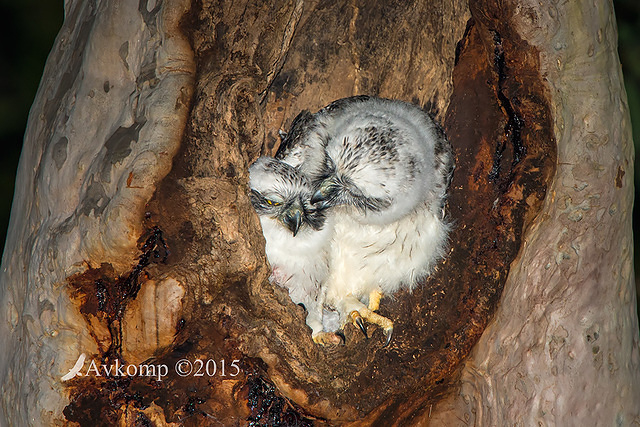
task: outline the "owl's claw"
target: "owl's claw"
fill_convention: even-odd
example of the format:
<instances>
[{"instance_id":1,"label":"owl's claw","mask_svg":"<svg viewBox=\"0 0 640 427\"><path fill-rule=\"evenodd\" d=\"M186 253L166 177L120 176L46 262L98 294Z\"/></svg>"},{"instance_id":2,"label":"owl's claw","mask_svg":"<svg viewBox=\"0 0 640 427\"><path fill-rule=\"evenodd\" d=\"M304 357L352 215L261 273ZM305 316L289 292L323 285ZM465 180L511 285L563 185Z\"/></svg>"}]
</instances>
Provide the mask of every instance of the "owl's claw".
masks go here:
<instances>
[{"instance_id":1,"label":"owl's claw","mask_svg":"<svg viewBox=\"0 0 640 427\"><path fill-rule=\"evenodd\" d=\"M366 338L368 338L367 330L363 320L365 320L370 323L377 325L382 329L385 335L385 342L383 346L384 348L390 344L393 332L393 322L387 318L375 313L366 307L363 307L358 310L354 310L348 315L353 324L357 326L362 331Z\"/></svg>"},{"instance_id":2,"label":"owl's claw","mask_svg":"<svg viewBox=\"0 0 640 427\"><path fill-rule=\"evenodd\" d=\"M342 346L346 344L346 338L342 330L339 330L334 332L334 334L338 336L340 338Z\"/></svg>"},{"instance_id":3,"label":"owl's claw","mask_svg":"<svg viewBox=\"0 0 640 427\"><path fill-rule=\"evenodd\" d=\"M368 337L367 330L362 317L358 311L354 310L349 315L353 323L363 332L364 336L368 339Z\"/></svg>"},{"instance_id":4,"label":"owl's claw","mask_svg":"<svg viewBox=\"0 0 640 427\"><path fill-rule=\"evenodd\" d=\"M383 346L383 348L388 346L390 344L393 332L393 326L389 327L391 328L385 329L385 334L386 338L385 343Z\"/></svg>"}]
</instances>

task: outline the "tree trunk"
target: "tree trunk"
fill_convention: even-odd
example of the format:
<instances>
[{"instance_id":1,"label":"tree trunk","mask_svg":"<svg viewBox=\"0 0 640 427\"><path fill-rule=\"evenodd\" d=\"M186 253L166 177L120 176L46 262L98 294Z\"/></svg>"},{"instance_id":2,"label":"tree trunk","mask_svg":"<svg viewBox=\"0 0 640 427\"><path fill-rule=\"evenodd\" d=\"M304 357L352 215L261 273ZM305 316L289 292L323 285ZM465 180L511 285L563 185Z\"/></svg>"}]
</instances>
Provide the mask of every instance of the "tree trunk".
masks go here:
<instances>
[{"instance_id":1,"label":"tree trunk","mask_svg":"<svg viewBox=\"0 0 640 427\"><path fill-rule=\"evenodd\" d=\"M244 3L174 0L144 1L66 2L66 20L50 57L31 114L19 170L10 229L0 275L0 333L10 350L0 354L3 399L0 424L81 424L287 425L336 424L388 425L619 424L640 423L640 365L631 251L632 151L629 119L616 50L613 12L610 4L565 3L458 1L362 2L277 1ZM448 211L455 223L449 256L418 289L383 299L380 313L396 321L393 342L384 349L377 329L368 340L348 325L345 345L325 348L314 345L302 311L281 288L271 285L260 225L247 196L248 166L259 156L275 153L279 134L303 108L314 111L336 99L356 94L368 94L411 101L432 112L443 124L457 155Z\"/></svg>"},{"instance_id":2,"label":"tree trunk","mask_svg":"<svg viewBox=\"0 0 640 427\"><path fill-rule=\"evenodd\" d=\"M617 51L617 34L612 3L567 2L540 7L538 2L523 1L516 7L506 7L502 20L536 51L540 75L544 77L548 101L554 116L554 132L558 148L557 170L540 214L531 222L517 260L512 265L497 312L464 365L457 391L435 407L431 419L433 425L452 425L462 420L469 425L640 425L640 369L636 299L634 288L632 223L633 187L633 144L627 103ZM473 16L480 16L480 10L472 9ZM474 6L484 9L484 1ZM490 17L484 24L491 29Z\"/></svg>"}]
</instances>

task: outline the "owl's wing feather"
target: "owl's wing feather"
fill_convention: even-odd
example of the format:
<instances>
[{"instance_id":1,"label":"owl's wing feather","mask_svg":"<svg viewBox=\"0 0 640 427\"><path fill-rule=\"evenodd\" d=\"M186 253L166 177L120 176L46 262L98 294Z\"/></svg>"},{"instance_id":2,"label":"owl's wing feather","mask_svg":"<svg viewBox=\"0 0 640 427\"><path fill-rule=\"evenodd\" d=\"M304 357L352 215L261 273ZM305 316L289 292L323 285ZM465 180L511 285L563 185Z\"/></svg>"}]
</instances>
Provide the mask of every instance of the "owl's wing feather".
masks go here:
<instances>
[{"instance_id":1,"label":"owl's wing feather","mask_svg":"<svg viewBox=\"0 0 640 427\"><path fill-rule=\"evenodd\" d=\"M293 152L300 149L300 145L303 141L313 121L313 115L307 110L303 110L294 118L289 132L285 133L280 145L274 157L279 160L283 161L292 155Z\"/></svg>"}]
</instances>

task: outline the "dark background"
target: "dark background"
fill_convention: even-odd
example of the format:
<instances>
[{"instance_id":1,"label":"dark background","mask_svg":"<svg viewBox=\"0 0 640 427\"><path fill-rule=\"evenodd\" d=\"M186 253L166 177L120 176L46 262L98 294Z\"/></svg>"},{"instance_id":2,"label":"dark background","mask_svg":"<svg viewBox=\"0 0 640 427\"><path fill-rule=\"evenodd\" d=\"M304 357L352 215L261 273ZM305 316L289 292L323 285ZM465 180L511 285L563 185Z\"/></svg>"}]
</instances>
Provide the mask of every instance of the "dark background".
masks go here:
<instances>
[{"instance_id":1,"label":"dark background","mask_svg":"<svg viewBox=\"0 0 640 427\"><path fill-rule=\"evenodd\" d=\"M15 175L30 107L34 99L47 57L62 23L64 13L62 0L0 0L0 16L3 22L0 28L0 66L0 254L3 251L14 188Z\"/></svg>"},{"instance_id":2,"label":"dark background","mask_svg":"<svg viewBox=\"0 0 640 427\"><path fill-rule=\"evenodd\" d=\"M14 188L15 175L30 107L33 101L43 70L46 59L63 20L63 0L0 0L0 16L4 17L4 22L0 29L0 40L5 40L0 45L0 222L0 254L3 251ZM615 0L614 4L618 23L619 39L619 53L622 64L633 128L633 133L637 160L640 138L640 0ZM638 223L640 211L634 205L634 231ZM640 185L639 173L634 178L637 201ZM635 253L638 254L638 233L635 233ZM639 271L640 264L636 256L635 261L635 271Z\"/></svg>"}]
</instances>

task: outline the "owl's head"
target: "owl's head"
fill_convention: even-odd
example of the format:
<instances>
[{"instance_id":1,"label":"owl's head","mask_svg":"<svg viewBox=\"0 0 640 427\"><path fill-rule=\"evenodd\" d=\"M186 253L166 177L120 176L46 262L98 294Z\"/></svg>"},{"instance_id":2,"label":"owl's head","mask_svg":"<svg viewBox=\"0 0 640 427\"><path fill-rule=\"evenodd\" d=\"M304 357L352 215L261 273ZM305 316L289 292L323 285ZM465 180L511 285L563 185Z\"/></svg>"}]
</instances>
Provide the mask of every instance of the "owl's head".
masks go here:
<instances>
[{"instance_id":1,"label":"owl's head","mask_svg":"<svg viewBox=\"0 0 640 427\"><path fill-rule=\"evenodd\" d=\"M322 206L312 206L311 199L313 192L312 187L305 175L291 165L270 157L260 157L249 169L250 174L251 202L259 216L267 216L277 220L284 226L290 230L294 236L304 227L309 227L314 230L319 230L323 227L325 219Z\"/></svg>"}]
</instances>

